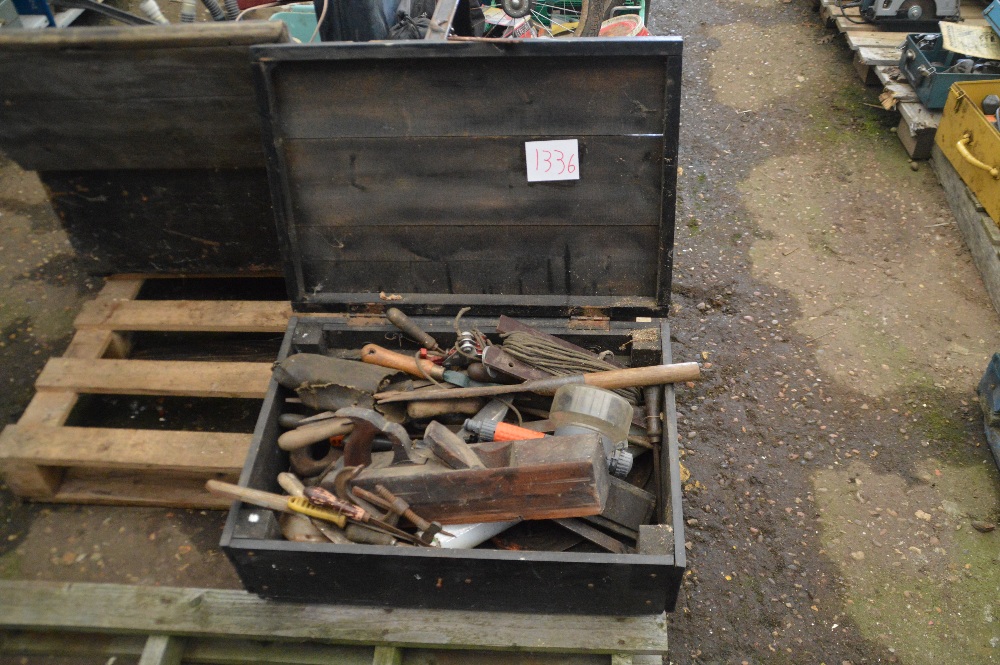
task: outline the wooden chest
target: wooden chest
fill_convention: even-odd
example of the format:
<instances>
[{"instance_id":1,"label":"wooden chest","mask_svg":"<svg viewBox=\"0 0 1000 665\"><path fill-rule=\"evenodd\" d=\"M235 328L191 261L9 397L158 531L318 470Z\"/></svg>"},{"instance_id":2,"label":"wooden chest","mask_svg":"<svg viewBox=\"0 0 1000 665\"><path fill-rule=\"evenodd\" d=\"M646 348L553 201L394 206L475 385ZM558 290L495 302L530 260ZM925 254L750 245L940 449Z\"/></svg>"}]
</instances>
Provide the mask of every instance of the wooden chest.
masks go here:
<instances>
[{"instance_id":1,"label":"wooden chest","mask_svg":"<svg viewBox=\"0 0 1000 665\"><path fill-rule=\"evenodd\" d=\"M268 155L268 166L291 300L298 311L320 311L331 315L292 319L280 353L308 352L344 355L394 331L381 314L387 306L399 307L448 345L454 340L453 317L461 307L472 307L463 320L490 336L501 314L519 317L537 328L584 346L611 349L624 364L647 365L670 361L668 313L672 259L681 53L680 38L647 38L448 43L332 44L306 48L260 47L253 49ZM231 510L221 542L248 590L276 599L410 607L620 615L656 614L673 609L685 564L681 493L672 386L664 391L663 482L655 489L661 503L654 520L666 538L659 549L625 553L427 549L282 541L273 513L237 502ZM278 419L292 394L272 381L239 484L277 492L276 473L287 469L288 457L277 445ZM577 140L579 179L529 183L530 141Z\"/></svg>"}]
</instances>

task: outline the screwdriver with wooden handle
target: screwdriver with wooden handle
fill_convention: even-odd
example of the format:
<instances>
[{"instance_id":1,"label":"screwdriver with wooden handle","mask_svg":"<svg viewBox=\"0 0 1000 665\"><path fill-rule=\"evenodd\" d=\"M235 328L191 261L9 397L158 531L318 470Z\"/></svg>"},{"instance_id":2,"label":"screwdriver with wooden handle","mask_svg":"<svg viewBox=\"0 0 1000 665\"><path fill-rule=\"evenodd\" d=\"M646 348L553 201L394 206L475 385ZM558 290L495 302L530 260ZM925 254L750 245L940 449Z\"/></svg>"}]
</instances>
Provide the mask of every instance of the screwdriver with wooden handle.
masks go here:
<instances>
[{"instance_id":1,"label":"screwdriver with wooden handle","mask_svg":"<svg viewBox=\"0 0 1000 665\"><path fill-rule=\"evenodd\" d=\"M317 506L304 497L286 496L211 479L204 485L208 491L279 512L294 513L300 513L315 518L331 522L342 528L347 525L347 517L340 512Z\"/></svg>"},{"instance_id":2,"label":"screwdriver with wooden handle","mask_svg":"<svg viewBox=\"0 0 1000 665\"><path fill-rule=\"evenodd\" d=\"M379 403L484 397L524 392L532 392L545 395L553 395L557 389L565 385L581 384L608 389L639 387L688 381L700 379L700 366L695 361L579 374L528 381L520 384L447 389L425 389L410 391L391 391L374 394Z\"/></svg>"},{"instance_id":3,"label":"screwdriver with wooden handle","mask_svg":"<svg viewBox=\"0 0 1000 665\"><path fill-rule=\"evenodd\" d=\"M433 337L424 331L404 313L400 310L396 308L389 308L386 312L386 318L401 331L413 340L417 342L427 349L439 352L443 351Z\"/></svg>"}]
</instances>

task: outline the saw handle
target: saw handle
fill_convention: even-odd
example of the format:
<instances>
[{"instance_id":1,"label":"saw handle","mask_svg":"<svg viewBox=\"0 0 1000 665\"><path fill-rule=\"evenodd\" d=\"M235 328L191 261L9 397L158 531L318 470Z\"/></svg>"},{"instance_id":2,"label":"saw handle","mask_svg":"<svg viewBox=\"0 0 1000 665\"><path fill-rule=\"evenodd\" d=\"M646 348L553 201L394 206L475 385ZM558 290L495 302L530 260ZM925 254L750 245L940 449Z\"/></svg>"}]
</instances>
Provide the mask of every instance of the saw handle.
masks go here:
<instances>
[{"instance_id":1,"label":"saw handle","mask_svg":"<svg viewBox=\"0 0 1000 665\"><path fill-rule=\"evenodd\" d=\"M436 380L443 379L445 369L429 360L419 359L389 350L374 344L368 344L361 348L361 358L363 362L401 371L416 377L421 378L428 376ZM420 368L424 368L423 374Z\"/></svg>"}]
</instances>

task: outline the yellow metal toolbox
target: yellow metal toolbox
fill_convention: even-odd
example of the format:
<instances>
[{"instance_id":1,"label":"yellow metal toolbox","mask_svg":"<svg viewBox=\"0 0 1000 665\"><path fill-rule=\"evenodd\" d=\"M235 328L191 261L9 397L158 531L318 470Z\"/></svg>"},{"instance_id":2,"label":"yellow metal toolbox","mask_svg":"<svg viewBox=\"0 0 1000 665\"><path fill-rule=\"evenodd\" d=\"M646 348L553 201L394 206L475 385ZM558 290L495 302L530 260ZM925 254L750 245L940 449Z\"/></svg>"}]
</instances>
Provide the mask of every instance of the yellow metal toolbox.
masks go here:
<instances>
[{"instance_id":1,"label":"yellow metal toolbox","mask_svg":"<svg viewBox=\"0 0 1000 665\"><path fill-rule=\"evenodd\" d=\"M982 100L990 94L1000 95L1000 79L991 81L959 82L952 85L935 138L936 143L967 185L974 193L985 210L996 223L1000 219L1000 132L990 122L982 111Z\"/></svg>"}]
</instances>

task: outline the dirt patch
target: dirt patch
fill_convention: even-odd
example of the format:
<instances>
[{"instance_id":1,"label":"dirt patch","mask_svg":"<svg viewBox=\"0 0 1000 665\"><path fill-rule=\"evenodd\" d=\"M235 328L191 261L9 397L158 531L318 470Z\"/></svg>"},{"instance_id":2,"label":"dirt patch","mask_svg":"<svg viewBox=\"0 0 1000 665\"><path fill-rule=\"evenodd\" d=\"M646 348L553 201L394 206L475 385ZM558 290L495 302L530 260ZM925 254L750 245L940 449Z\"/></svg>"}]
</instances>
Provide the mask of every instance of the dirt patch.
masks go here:
<instances>
[{"instance_id":1,"label":"dirt patch","mask_svg":"<svg viewBox=\"0 0 1000 665\"><path fill-rule=\"evenodd\" d=\"M170 510L87 506L41 508L26 532L15 539L19 546L0 557L0 578L54 580L74 582L112 582L153 585L198 586L218 588L239 588L239 581L218 547L221 530L221 511Z\"/></svg>"},{"instance_id":2,"label":"dirt patch","mask_svg":"<svg viewBox=\"0 0 1000 665\"><path fill-rule=\"evenodd\" d=\"M719 102L745 112L759 111L774 102L799 93L804 99L812 95L816 87L833 84L836 79L828 75L832 57L830 49L818 44L812 33L799 25L780 23L737 22L729 25L714 26L707 33L721 45L711 58L711 85ZM748 4L759 6L764 3L753 2ZM788 57L795 52L796 58Z\"/></svg>"},{"instance_id":3,"label":"dirt patch","mask_svg":"<svg viewBox=\"0 0 1000 665\"><path fill-rule=\"evenodd\" d=\"M792 292L803 312L793 325L803 336L818 342L820 368L847 386L871 396L913 388L968 386L977 381L994 350L1000 346L995 314L985 298L979 277L930 169L912 172L895 147L876 137L867 147L854 141L788 156L776 157L761 163L740 186L761 233L751 251L754 277ZM880 151L870 149L871 143L882 144ZM875 214L885 219L873 224Z\"/></svg>"},{"instance_id":4,"label":"dirt patch","mask_svg":"<svg viewBox=\"0 0 1000 665\"><path fill-rule=\"evenodd\" d=\"M904 662L916 664L981 663L1000 661L1000 624L997 620L1000 569L997 565L998 532L980 532L974 526L994 525L1000 509L995 468L969 458L967 467L928 457L917 465L915 478L877 472L862 461L838 469L820 471L815 478L816 506L821 513L823 545L839 563L849 588L845 608L869 639L883 643Z\"/></svg>"},{"instance_id":5,"label":"dirt patch","mask_svg":"<svg viewBox=\"0 0 1000 665\"><path fill-rule=\"evenodd\" d=\"M973 531L970 521L997 519L997 481L971 392L988 354L998 346L1000 329L929 170L911 171L874 94L857 83L847 48L829 39L807 0L790 3L657 0L649 21L657 34L681 34L685 40L673 303L671 321L674 359L702 361L705 380L678 388L678 418L684 466L692 473L684 488L688 565L676 611L669 615L671 663L907 663L996 661L996 534ZM31 579L129 582L230 587L239 584L217 547L224 512L24 506L7 499L0 537L9 551L0 558L0 575ZM0 283L11 295L0 364L22 373L24 391L4 394L5 415L20 412L30 396L30 381L45 357L61 352L40 341L66 334L86 277L61 282L52 275L73 272L63 239L32 219L43 193L17 185L28 177L0 164L4 197L24 193L23 203L0 209L17 229L1 242L10 261L0 267ZM948 652L924 638L925 633L944 643Z\"/></svg>"}]
</instances>

